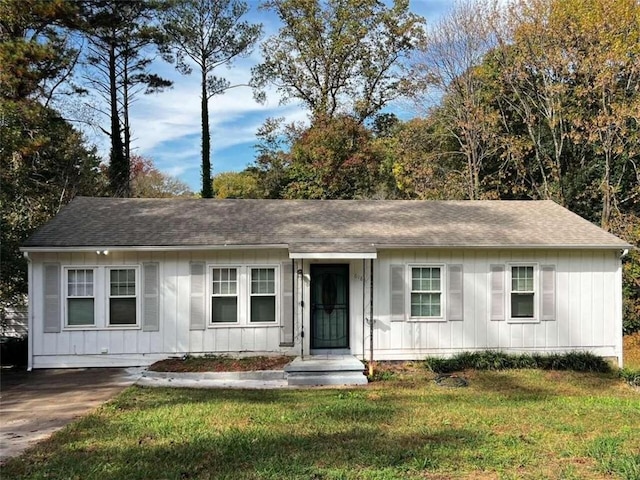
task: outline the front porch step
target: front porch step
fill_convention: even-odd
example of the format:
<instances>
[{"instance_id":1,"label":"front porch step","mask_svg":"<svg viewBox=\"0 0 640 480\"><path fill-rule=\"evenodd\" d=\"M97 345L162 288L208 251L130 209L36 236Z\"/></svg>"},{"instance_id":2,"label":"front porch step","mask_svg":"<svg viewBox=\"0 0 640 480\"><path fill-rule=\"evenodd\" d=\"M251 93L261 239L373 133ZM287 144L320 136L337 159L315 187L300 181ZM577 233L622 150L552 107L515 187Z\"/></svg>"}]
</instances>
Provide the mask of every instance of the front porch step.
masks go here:
<instances>
[{"instance_id":1,"label":"front porch step","mask_svg":"<svg viewBox=\"0 0 640 480\"><path fill-rule=\"evenodd\" d=\"M298 357L285 366L284 370L287 376L288 385L293 386L350 385L364 385L369 382L364 374L365 367L363 363L352 355L322 355L320 356Z\"/></svg>"}]
</instances>

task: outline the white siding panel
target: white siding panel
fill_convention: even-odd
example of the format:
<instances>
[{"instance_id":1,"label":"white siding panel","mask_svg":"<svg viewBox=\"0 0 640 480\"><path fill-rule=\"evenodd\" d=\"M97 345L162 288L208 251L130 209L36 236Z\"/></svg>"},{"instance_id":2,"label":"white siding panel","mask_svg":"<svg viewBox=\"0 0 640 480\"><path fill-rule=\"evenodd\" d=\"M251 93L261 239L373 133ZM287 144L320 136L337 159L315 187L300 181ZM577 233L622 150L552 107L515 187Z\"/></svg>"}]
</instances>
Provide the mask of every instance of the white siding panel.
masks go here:
<instances>
[{"instance_id":1,"label":"white siding panel","mask_svg":"<svg viewBox=\"0 0 640 480\"><path fill-rule=\"evenodd\" d=\"M603 270L604 264L604 258L600 257L595 257L593 264L592 294L591 298L590 309L592 313L593 325L593 339L594 345L605 339L605 331L610 329L605 329L605 323L600 319L606 318L605 301L604 303L605 283L604 279L605 275Z\"/></svg>"},{"instance_id":2,"label":"white siding panel","mask_svg":"<svg viewBox=\"0 0 640 480\"><path fill-rule=\"evenodd\" d=\"M254 346L253 350L263 352L268 350L268 336L269 328L257 328L253 330L254 332Z\"/></svg>"},{"instance_id":3,"label":"white siding panel","mask_svg":"<svg viewBox=\"0 0 640 480\"><path fill-rule=\"evenodd\" d=\"M594 345L594 333L595 329L593 312L589 301L593 291L593 274L592 270L594 263L593 253L589 252L585 252L582 256L581 262L580 283L580 328L581 336L579 341L581 345Z\"/></svg>"},{"instance_id":4,"label":"white siding panel","mask_svg":"<svg viewBox=\"0 0 640 480\"><path fill-rule=\"evenodd\" d=\"M215 336L214 347L215 351L227 352L233 350L230 344L231 332L232 329L220 328L212 329Z\"/></svg>"},{"instance_id":5,"label":"white siding panel","mask_svg":"<svg viewBox=\"0 0 640 480\"><path fill-rule=\"evenodd\" d=\"M230 328L228 331L228 344L227 351L242 351L243 345L243 341L242 328Z\"/></svg>"},{"instance_id":6,"label":"white siding panel","mask_svg":"<svg viewBox=\"0 0 640 480\"><path fill-rule=\"evenodd\" d=\"M133 353L141 353L137 350L138 344L137 339L140 337L147 336L136 330L123 330L123 352L128 354Z\"/></svg>"}]
</instances>

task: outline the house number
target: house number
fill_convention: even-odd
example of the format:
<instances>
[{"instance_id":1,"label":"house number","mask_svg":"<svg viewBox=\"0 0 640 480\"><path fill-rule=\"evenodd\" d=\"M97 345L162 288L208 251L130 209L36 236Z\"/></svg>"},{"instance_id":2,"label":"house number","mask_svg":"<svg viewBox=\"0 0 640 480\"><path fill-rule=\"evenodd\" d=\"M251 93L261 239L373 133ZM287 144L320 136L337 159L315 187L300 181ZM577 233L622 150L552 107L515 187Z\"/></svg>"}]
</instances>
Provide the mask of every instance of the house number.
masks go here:
<instances>
[{"instance_id":1,"label":"house number","mask_svg":"<svg viewBox=\"0 0 640 480\"><path fill-rule=\"evenodd\" d=\"M358 281L364 281L364 277L362 275L355 273L354 274L354 279L356 279Z\"/></svg>"}]
</instances>

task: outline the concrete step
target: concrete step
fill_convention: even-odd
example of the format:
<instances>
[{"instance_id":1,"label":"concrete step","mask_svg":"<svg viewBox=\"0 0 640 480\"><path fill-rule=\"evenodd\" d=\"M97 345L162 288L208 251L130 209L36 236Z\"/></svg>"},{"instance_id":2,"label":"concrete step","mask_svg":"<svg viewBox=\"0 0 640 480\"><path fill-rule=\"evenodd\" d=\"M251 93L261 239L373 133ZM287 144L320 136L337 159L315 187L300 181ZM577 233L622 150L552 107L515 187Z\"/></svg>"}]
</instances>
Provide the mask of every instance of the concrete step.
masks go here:
<instances>
[{"instance_id":1,"label":"concrete step","mask_svg":"<svg viewBox=\"0 0 640 480\"><path fill-rule=\"evenodd\" d=\"M287 375L288 385L305 385L309 386L314 385L363 385L368 383L366 376L364 374L364 364L352 355L321 355L323 356L298 357L285 366L284 370Z\"/></svg>"}]
</instances>

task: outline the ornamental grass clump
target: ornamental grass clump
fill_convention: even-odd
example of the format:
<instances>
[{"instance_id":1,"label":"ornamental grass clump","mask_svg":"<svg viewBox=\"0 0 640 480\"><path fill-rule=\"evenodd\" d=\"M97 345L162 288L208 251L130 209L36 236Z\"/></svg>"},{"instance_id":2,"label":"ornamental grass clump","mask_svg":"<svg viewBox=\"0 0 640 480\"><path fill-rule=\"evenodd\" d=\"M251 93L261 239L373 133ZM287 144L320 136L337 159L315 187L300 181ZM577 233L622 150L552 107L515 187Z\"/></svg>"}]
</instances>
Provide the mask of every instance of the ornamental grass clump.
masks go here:
<instances>
[{"instance_id":1,"label":"ornamental grass clump","mask_svg":"<svg viewBox=\"0 0 640 480\"><path fill-rule=\"evenodd\" d=\"M466 369L485 370L530 369L557 370L568 370L582 372L591 372L606 373L611 371L611 366L603 358L587 352L572 352L561 354L542 355L538 354L511 354L494 350L475 352L462 352L449 358L429 357L424 361L427 368L436 373L449 373Z\"/></svg>"}]
</instances>

